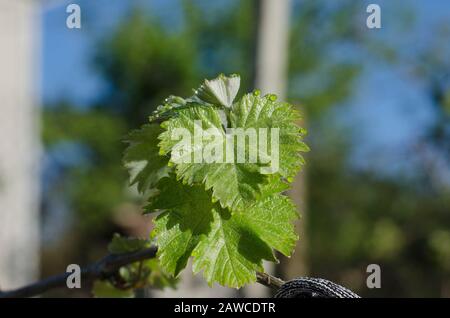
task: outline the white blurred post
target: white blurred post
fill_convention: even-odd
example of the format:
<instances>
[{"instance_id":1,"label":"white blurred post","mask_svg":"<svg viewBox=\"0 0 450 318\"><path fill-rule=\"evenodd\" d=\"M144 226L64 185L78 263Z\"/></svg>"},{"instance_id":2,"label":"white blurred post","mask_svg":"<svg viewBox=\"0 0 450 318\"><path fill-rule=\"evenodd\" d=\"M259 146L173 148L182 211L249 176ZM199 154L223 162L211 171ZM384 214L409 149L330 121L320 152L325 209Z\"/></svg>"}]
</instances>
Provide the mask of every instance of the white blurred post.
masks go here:
<instances>
[{"instance_id":1,"label":"white blurred post","mask_svg":"<svg viewBox=\"0 0 450 318\"><path fill-rule=\"evenodd\" d=\"M39 185L38 162L39 153L38 112L35 93L37 68L39 61L39 51L37 46L40 34L37 18L37 1L31 0L0 0L0 289L8 289L18 287L37 278L39 270Z\"/></svg>"},{"instance_id":2,"label":"white blurred post","mask_svg":"<svg viewBox=\"0 0 450 318\"><path fill-rule=\"evenodd\" d=\"M255 88L260 89L262 94L271 93L277 94L280 100L286 98L287 82L287 69L289 46L289 29L290 7L290 0L259 0L259 17L257 35L256 66L255 73Z\"/></svg>"}]
</instances>

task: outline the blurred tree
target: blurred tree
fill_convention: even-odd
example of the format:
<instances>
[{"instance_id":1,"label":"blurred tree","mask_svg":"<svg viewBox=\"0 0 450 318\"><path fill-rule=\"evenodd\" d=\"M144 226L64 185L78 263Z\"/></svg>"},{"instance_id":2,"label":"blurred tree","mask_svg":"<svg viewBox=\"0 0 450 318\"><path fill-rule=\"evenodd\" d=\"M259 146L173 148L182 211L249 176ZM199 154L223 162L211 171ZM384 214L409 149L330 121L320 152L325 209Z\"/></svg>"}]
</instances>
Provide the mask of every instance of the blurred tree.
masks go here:
<instances>
[{"instance_id":1,"label":"blurred tree","mask_svg":"<svg viewBox=\"0 0 450 318\"><path fill-rule=\"evenodd\" d=\"M426 127L419 127L425 134L413 145L403 150L400 161L413 165L406 170L387 175L371 170L362 171L351 166L347 157L354 146L350 143L352 131L335 130L335 134L320 135L321 140L312 137L309 173L310 188L309 213L310 263L313 275L323 276L345 283L365 296L410 297L448 297L450 289L448 260L450 255L449 170L449 116L445 105L449 87L449 48L444 46L448 44L449 34L444 32L435 42L412 59L399 56L395 62L412 71L425 86L433 108L434 122ZM380 264L382 272L382 288L378 290L368 290L365 285L365 267L371 263ZM315 124L329 126L329 120L318 120ZM317 128L316 132L325 130Z\"/></svg>"}]
</instances>

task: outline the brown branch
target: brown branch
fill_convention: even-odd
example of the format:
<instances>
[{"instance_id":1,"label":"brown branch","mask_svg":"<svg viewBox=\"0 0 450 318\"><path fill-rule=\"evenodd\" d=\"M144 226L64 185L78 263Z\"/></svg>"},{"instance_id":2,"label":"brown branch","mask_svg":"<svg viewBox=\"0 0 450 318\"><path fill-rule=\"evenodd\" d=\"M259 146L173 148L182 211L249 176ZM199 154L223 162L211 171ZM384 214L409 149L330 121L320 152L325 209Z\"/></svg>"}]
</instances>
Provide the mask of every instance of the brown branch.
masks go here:
<instances>
[{"instance_id":1,"label":"brown branch","mask_svg":"<svg viewBox=\"0 0 450 318\"><path fill-rule=\"evenodd\" d=\"M81 277L83 282L91 282L97 279L106 279L110 277L115 273L123 266L139 261L153 258L156 256L157 248L153 246L149 248L132 253L120 254L110 254L99 261L81 270ZM0 292L0 298L27 297L37 296L50 290L56 288L66 287L66 280L71 273L65 273L50 277L32 284L13 290Z\"/></svg>"},{"instance_id":2,"label":"brown branch","mask_svg":"<svg viewBox=\"0 0 450 318\"><path fill-rule=\"evenodd\" d=\"M257 272L257 282L267 287L277 290L282 286L285 282L279 278L272 276L269 274L262 272Z\"/></svg>"},{"instance_id":3,"label":"brown branch","mask_svg":"<svg viewBox=\"0 0 450 318\"><path fill-rule=\"evenodd\" d=\"M157 247L153 246L146 249L131 253L121 254L110 254L105 257L96 263L92 264L81 270L81 278L84 283L93 281L97 279L107 279L113 275L123 266L148 259L156 257ZM0 291L0 298L20 298L37 296L46 292L52 289L67 287L67 279L71 273L66 273L52 276L32 284L14 290L6 291ZM280 279L264 273L257 272L257 282L270 288L277 289L285 282Z\"/></svg>"}]
</instances>

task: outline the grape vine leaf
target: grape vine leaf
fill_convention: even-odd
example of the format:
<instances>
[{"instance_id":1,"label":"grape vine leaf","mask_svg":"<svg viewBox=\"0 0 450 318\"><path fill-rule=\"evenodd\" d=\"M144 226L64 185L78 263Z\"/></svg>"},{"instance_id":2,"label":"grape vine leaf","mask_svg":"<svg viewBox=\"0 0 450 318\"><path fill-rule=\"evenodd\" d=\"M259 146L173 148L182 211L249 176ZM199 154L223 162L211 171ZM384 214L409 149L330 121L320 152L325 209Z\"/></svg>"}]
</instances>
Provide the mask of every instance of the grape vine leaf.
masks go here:
<instances>
[{"instance_id":1,"label":"grape vine leaf","mask_svg":"<svg viewBox=\"0 0 450 318\"><path fill-rule=\"evenodd\" d=\"M162 210L163 212L154 220L155 226L151 236L156 237L158 248L158 254L162 267L168 272L176 276L184 269L193 250L198 243L202 235L206 235L210 230L210 225L212 218L211 212L213 204L207 194L201 186L197 186L189 187L178 182L172 178L163 178L158 185L159 194L150 200L149 204L146 208L147 211Z\"/></svg>"},{"instance_id":2,"label":"grape vine leaf","mask_svg":"<svg viewBox=\"0 0 450 318\"><path fill-rule=\"evenodd\" d=\"M198 147L194 145L186 150L183 156L187 157L186 163L175 164L176 168L177 177L189 184L196 184L204 182L206 190L213 189L213 200L219 200L223 207L237 208L252 202L257 197L260 192L260 185L265 183L267 177L260 173L258 164L242 163L196 163L194 158L202 156L206 147L215 148L219 142L219 147L223 147L225 153L225 149L226 145L223 141L228 138L221 127L221 120L219 114L215 108L198 105L195 107L180 110L177 117L171 119L163 123L161 126L167 130L160 135L160 146L162 153L168 155L172 152L172 159L175 152L171 151L177 146L178 140L171 138L177 129L186 129L194 135L196 129L201 129L206 132L208 128L217 128L217 132L221 134L222 139L218 138L212 138L202 147ZM186 158L180 157L175 159L177 161L182 161ZM200 122L202 127L197 126Z\"/></svg>"},{"instance_id":3,"label":"grape vine leaf","mask_svg":"<svg viewBox=\"0 0 450 318\"><path fill-rule=\"evenodd\" d=\"M143 193L152 188L162 177L167 176L171 168L168 165L168 157L166 157L159 155L158 141L158 137L162 132L162 128L157 124L146 124L139 129L131 132L125 140L129 145L125 152L124 159L123 159L125 167L129 170L131 185L136 184L139 192Z\"/></svg>"},{"instance_id":4,"label":"grape vine leaf","mask_svg":"<svg viewBox=\"0 0 450 318\"><path fill-rule=\"evenodd\" d=\"M150 246L150 241L143 239L131 237L124 237L117 233L115 233L111 241L108 246L108 251L113 254L120 254L134 252L138 251Z\"/></svg>"},{"instance_id":5,"label":"grape vine leaf","mask_svg":"<svg viewBox=\"0 0 450 318\"><path fill-rule=\"evenodd\" d=\"M162 126L165 130L160 136L160 146L162 154L171 155L171 161L176 163L176 172L178 177L189 184L204 182L206 189L212 189L214 199L219 201L223 207L228 207L233 210L242 209L259 197L261 187L267 182L267 175L261 173L262 169L271 169L260 162L250 163L227 162L224 155L222 162L200 163L194 158L202 158L205 149L221 149L225 155L230 140L234 140L235 136L223 128L220 112L217 108L196 104L191 107L179 110L176 116L164 122ZM309 151L308 147L302 141L304 131L296 125L299 115L289 104L276 102L271 94L261 98L258 94L247 94L232 106L229 116L230 128L246 130L253 127L257 132L261 128L267 129L268 132L275 128L279 131L279 140L278 157L273 159L279 167L279 171L273 171L291 181L304 162L300 152ZM180 129L186 129L192 135L191 146L185 147L179 156L179 140L174 137ZM258 143L252 144L248 142L245 151L245 158L249 158L251 150L258 154L259 159L268 154L261 155L261 150ZM202 131L203 137L201 148L195 142L195 136L198 131ZM236 148L235 154L240 151Z\"/></svg>"},{"instance_id":6,"label":"grape vine leaf","mask_svg":"<svg viewBox=\"0 0 450 318\"><path fill-rule=\"evenodd\" d=\"M184 269L190 256L193 256L193 268L194 272L204 271L204 276L209 284L215 282L232 287L238 287L256 280L256 271L262 270L262 260L276 261L272 249L276 249L288 256L295 245L297 237L291 222L298 216L295 208L289 199L279 194L272 194L262 201L254 204L244 213L232 213L211 200L211 194L198 185L191 186L178 182L174 177L162 179L159 183L158 188L160 192L150 202L147 210L160 210L164 211L155 219L155 228L152 235L156 237L158 246L158 255L162 266L167 272L177 275Z\"/></svg>"},{"instance_id":7,"label":"grape vine leaf","mask_svg":"<svg viewBox=\"0 0 450 318\"><path fill-rule=\"evenodd\" d=\"M302 140L306 131L298 126L299 114L289 104L277 102L275 95L260 96L258 90L235 101L239 86L240 79L237 75L229 77L222 75L215 79L205 81L192 97L186 98L171 96L149 117L150 123L131 135L124 161L140 191L152 190L146 212L162 212L154 219L155 227L151 234L157 241L160 265L165 272L176 276L185 268L189 258L193 259L193 271L197 273L201 271L209 284L217 283L231 287L239 287L256 280L256 271L262 271L262 260L276 261L274 254L276 250L289 257L298 238L292 223L299 215L290 199L282 194L304 163L301 153L309 150ZM205 162L203 156L209 150L209 154L226 153L228 142L236 137L230 129L277 130L279 156L274 167L267 160L241 162L222 160ZM269 136L266 151L248 141L244 146L233 144L235 154L242 150L245 158L250 158L252 150L259 159L272 159L267 150L273 151L277 145ZM179 143L179 133L180 129L193 137L187 144ZM201 144L196 144L197 138L201 138ZM195 136L201 130L201 137Z\"/></svg>"},{"instance_id":8,"label":"grape vine leaf","mask_svg":"<svg viewBox=\"0 0 450 318\"><path fill-rule=\"evenodd\" d=\"M185 99L181 97L172 95L165 99L163 104L158 106L153 112L151 116L149 116L149 123L155 123L163 121L175 115L178 109L189 107L189 103L192 99Z\"/></svg>"},{"instance_id":9,"label":"grape vine leaf","mask_svg":"<svg viewBox=\"0 0 450 318\"><path fill-rule=\"evenodd\" d=\"M276 101L276 95L267 95L261 98L256 90L256 93L244 95L238 102L234 104L231 114L231 127L252 128L258 129L263 128L271 129L279 128L279 174L284 177L290 180L297 174L304 162L301 152L309 152L309 147L301 140L305 134L305 130L299 127L297 123L301 118L298 111L294 110L290 104Z\"/></svg>"},{"instance_id":10,"label":"grape vine leaf","mask_svg":"<svg viewBox=\"0 0 450 318\"><path fill-rule=\"evenodd\" d=\"M216 79L210 80L205 80L203 84L195 92L197 97L204 101L208 103L215 104L227 107L231 107L232 104L238 92L240 84L240 77L237 75L232 75L228 77L221 74Z\"/></svg>"}]
</instances>

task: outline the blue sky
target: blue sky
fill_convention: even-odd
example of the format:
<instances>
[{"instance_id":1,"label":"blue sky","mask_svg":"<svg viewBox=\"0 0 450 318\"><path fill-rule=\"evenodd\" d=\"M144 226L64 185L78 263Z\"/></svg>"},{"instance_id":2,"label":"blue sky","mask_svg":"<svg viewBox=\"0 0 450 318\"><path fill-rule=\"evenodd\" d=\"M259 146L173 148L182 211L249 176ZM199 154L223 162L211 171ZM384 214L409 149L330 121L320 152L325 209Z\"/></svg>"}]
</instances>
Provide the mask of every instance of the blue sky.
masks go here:
<instances>
[{"instance_id":1,"label":"blue sky","mask_svg":"<svg viewBox=\"0 0 450 318\"><path fill-rule=\"evenodd\" d=\"M106 89L105 84L92 67L91 60L95 42L113 29L116 24L127 11L132 3L140 3L146 5L150 13L163 17L170 23L175 23L177 17L173 12L179 2L175 0L133 1L113 0L82 1L54 1L42 10L42 98L43 104L55 102L63 97L81 107L88 105ZM428 101L420 82L411 79L402 69L367 58L364 62L364 71L357 83L346 109L351 114L349 122L358 131L357 140L366 147L360 147L356 155L363 158L370 156L371 162L383 166L386 160L393 160L385 154L402 146L421 135L419 128L432 120L432 115L428 110ZM437 24L450 21L450 0L414 0L386 1L364 1L368 3L378 3L382 9L382 30L366 30L367 35L378 38L393 46L405 57L413 56L416 51L430 43L433 39L434 28ZM65 9L68 3L80 3L82 10L82 30L65 28L66 14ZM407 16L413 13L414 18L411 26L398 26L397 21L399 12ZM364 24L367 14L363 9L358 18Z\"/></svg>"},{"instance_id":2,"label":"blue sky","mask_svg":"<svg viewBox=\"0 0 450 318\"><path fill-rule=\"evenodd\" d=\"M152 14L163 16L172 17L171 10L180 1L174 0L133 1L113 0L102 0L88 1L61 1L51 2L42 11L42 41L42 99L44 103L53 102L63 97L82 105L89 104L104 87L100 78L91 67L91 63L93 44L100 38L113 29L116 24L127 11L131 3L141 3L147 6ZM390 31L391 22L397 17L390 15L389 8L393 7L392 1L377 1L382 8L383 28L380 33L386 40L399 42L407 48L415 47L418 42L425 43L432 35L430 26L436 21L444 19L450 20L450 1L440 0L423 1L419 0L394 1L395 6L405 5L405 12L412 9L415 13L417 18L414 36L405 37L405 32L397 30ZM81 30L65 28L65 23L67 15L65 8L70 3L77 3L81 4L83 26ZM365 19L366 13L361 11L361 18Z\"/></svg>"},{"instance_id":3,"label":"blue sky","mask_svg":"<svg viewBox=\"0 0 450 318\"><path fill-rule=\"evenodd\" d=\"M58 101L62 98L70 101L79 106L86 106L98 97L100 92L105 89L105 84L92 67L91 61L94 51L95 43L113 29L134 4L146 7L150 13L170 20L176 18L172 9L177 6L178 0L153 0L149 1L141 0L126 1L122 0L80 0L78 1L53 1L42 9L41 18L43 31L42 36L42 100L44 104ZM69 3L77 3L81 6L82 29L67 29L66 24L67 15L66 8Z\"/></svg>"}]
</instances>

